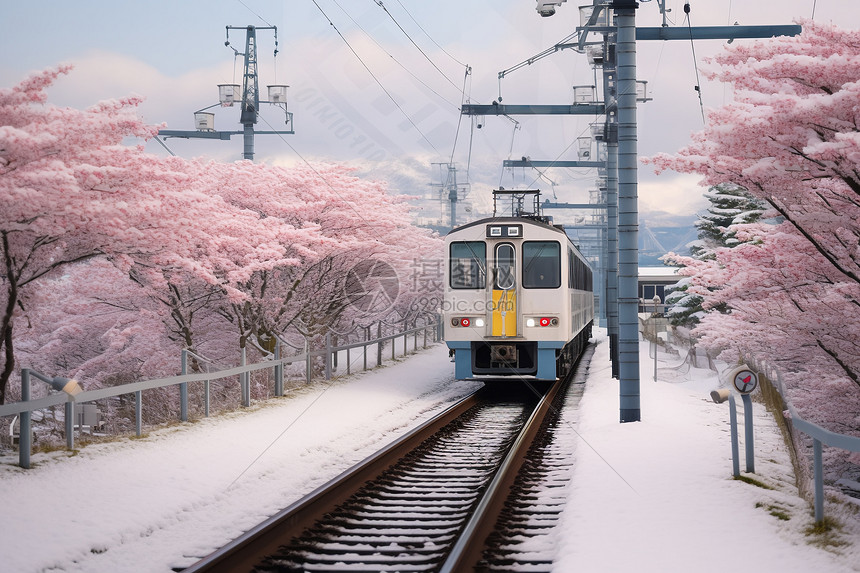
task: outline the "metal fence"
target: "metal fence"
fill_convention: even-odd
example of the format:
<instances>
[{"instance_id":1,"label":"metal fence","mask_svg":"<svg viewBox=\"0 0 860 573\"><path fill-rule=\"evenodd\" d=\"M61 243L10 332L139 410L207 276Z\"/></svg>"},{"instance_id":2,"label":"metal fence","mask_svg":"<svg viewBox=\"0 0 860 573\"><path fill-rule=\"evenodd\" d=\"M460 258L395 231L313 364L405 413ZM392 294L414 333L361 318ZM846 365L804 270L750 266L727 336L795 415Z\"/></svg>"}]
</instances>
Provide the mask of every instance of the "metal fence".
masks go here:
<instances>
[{"instance_id":1,"label":"metal fence","mask_svg":"<svg viewBox=\"0 0 860 573\"><path fill-rule=\"evenodd\" d=\"M143 418L142 401L144 391L178 385L180 398L178 417L181 422L188 421L188 384L202 383L204 387L204 415L208 417L210 410L209 383L215 380L237 377L243 406L250 406L250 384L252 372L267 370L273 371L275 396L282 396L284 391L284 365L305 362L305 382L310 383L312 379L314 358L323 357L325 378L329 380L336 369L339 355L345 353L347 374L351 374L353 353L362 352L362 370L368 369L369 347L375 347L372 359L377 367L382 364L385 344L390 342L391 358L395 359L398 340L403 339L403 356L409 351L409 338L413 338L412 351L418 350L420 343L425 349L429 342L438 342L442 339L441 324L438 320L382 337L380 325L375 339L338 346L333 344L331 334L325 336L325 348L313 351L306 343L304 352L281 357L282 344L277 343L273 359L253 364L245 364L245 352L243 352L240 366L209 372L187 374L187 363L190 352L182 350L182 375L138 382L81 392L73 396L65 392L56 392L41 398L30 400L30 378L35 377L46 382L53 380L29 369L22 369L22 401L0 406L0 417L15 416L20 417L19 446L19 466L29 469L32 444L32 412L65 404L65 435L67 449L74 450L74 435L75 405L131 394L135 395L135 429L137 437L142 435Z\"/></svg>"},{"instance_id":2,"label":"metal fence","mask_svg":"<svg viewBox=\"0 0 860 573\"><path fill-rule=\"evenodd\" d=\"M810 437L813 443L813 463L814 514L816 523L824 521L824 489L822 449L824 445L852 452L860 452L860 437L836 433L801 418L790 402L786 398L786 394L780 370L751 355L747 355L742 357L745 362L759 372L765 383L770 383L779 394L791 417L787 422L791 431L796 430Z\"/></svg>"}]
</instances>

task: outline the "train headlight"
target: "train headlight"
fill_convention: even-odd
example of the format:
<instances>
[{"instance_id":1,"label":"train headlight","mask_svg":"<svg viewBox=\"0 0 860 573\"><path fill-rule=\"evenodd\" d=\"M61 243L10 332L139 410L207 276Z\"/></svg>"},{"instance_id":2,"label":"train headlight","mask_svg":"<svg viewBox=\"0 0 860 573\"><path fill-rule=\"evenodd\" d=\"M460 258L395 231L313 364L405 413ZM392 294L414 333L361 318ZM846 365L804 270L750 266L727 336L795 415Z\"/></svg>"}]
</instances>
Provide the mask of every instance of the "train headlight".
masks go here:
<instances>
[{"instance_id":1,"label":"train headlight","mask_svg":"<svg viewBox=\"0 0 860 573\"><path fill-rule=\"evenodd\" d=\"M451 325L455 327L462 327L467 328L471 326L478 327L484 327L485 323L484 318L457 317L451 318Z\"/></svg>"},{"instance_id":2,"label":"train headlight","mask_svg":"<svg viewBox=\"0 0 860 573\"><path fill-rule=\"evenodd\" d=\"M533 327L537 326L542 327L555 327L559 325L559 319L556 317L541 317L537 318L526 318L526 327Z\"/></svg>"}]
</instances>

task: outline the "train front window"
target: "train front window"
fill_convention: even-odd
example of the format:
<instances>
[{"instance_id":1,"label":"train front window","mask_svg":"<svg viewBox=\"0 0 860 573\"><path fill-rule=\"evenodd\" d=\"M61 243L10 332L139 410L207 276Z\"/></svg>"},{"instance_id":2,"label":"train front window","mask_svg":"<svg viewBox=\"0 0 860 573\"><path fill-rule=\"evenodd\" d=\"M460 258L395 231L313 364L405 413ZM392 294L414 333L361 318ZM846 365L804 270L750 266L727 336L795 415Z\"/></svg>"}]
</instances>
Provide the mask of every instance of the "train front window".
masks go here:
<instances>
[{"instance_id":1,"label":"train front window","mask_svg":"<svg viewBox=\"0 0 860 573\"><path fill-rule=\"evenodd\" d=\"M509 244L500 244L496 247L495 256L495 267L494 288L502 290L509 290L513 288L515 284L515 254L513 245Z\"/></svg>"},{"instance_id":2,"label":"train front window","mask_svg":"<svg viewBox=\"0 0 860 573\"><path fill-rule=\"evenodd\" d=\"M484 289L486 285L486 243L479 241L464 241L462 242L451 242L450 247L450 287L456 289Z\"/></svg>"},{"instance_id":3,"label":"train front window","mask_svg":"<svg viewBox=\"0 0 860 573\"><path fill-rule=\"evenodd\" d=\"M551 241L529 241L522 244L523 261L523 270L522 285L526 288L556 288L561 286L560 243Z\"/></svg>"}]
</instances>

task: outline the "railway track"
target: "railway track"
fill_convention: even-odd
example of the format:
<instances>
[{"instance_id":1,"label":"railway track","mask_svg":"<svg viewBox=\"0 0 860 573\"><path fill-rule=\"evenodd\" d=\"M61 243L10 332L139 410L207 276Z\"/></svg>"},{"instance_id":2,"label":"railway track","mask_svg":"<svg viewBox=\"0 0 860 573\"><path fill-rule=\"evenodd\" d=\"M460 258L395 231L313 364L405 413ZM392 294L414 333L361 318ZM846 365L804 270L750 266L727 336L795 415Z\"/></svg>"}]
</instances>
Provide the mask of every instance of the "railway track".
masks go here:
<instances>
[{"instance_id":1,"label":"railway track","mask_svg":"<svg viewBox=\"0 0 860 573\"><path fill-rule=\"evenodd\" d=\"M405 571L457 571L510 567L510 538L539 534L535 521L545 530L549 522L540 516L560 512L564 501L533 484L566 473L557 467L546 470L546 440L534 441L554 424L564 393L558 383L543 398L530 391L502 398L482 391L456 405L218 551L185 570L189 573L204 572ZM538 564L548 565L546 555L514 551L531 571ZM512 495L526 501L511 502Z\"/></svg>"}]
</instances>

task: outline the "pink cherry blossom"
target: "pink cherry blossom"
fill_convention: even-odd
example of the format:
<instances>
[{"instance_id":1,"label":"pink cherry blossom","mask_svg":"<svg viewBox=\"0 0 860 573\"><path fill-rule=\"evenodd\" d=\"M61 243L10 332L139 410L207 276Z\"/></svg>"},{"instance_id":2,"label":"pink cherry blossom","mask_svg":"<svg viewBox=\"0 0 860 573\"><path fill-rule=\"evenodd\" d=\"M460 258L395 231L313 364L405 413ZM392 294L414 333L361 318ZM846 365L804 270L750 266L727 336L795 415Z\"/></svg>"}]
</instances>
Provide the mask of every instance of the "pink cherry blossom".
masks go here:
<instances>
[{"instance_id":1,"label":"pink cherry blossom","mask_svg":"<svg viewBox=\"0 0 860 573\"><path fill-rule=\"evenodd\" d=\"M702 175L704 184L735 183L772 205L769 221L732 227L742 245L717 250L715 260L701 261L676 256L672 259L687 266L681 273L690 277L688 291L703 296L706 306L728 305L729 314L708 313L694 332L702 343L732 359L749 352L783 369L791 399L801 414L836 431L857 433L860 426L860 130L860 32L803 20L802 35L731 45L709 63L708 75L735 86L734 102L709 112L707 128L693 136L691 144L674 155L663 154L647 159L660 172L667 169Z\"/></svg>"}]
</instances>

